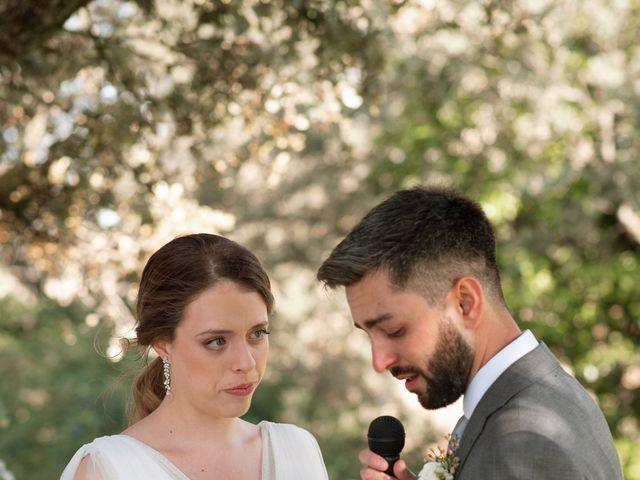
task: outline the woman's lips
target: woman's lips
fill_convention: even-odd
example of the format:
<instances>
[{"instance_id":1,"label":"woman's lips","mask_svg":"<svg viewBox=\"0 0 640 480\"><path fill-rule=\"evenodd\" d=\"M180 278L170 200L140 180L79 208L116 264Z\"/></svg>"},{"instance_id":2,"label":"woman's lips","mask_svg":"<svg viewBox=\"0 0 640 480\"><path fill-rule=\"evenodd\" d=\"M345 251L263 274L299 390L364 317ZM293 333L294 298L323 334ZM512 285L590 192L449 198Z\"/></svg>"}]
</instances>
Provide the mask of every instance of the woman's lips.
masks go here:
<instances>
[{"instance_id":1,"label":"woman's lips","mask_svg":"<svg viewBox=\"0 0 640 480\"><path fill-rule=\"evenodd\" d=\"M231 388L224 390L225 392L235 396L245 396L250 395L253 391L255 387L255 383L251 383L245 384L235 386Z\"/></svg>"}]
</instances>

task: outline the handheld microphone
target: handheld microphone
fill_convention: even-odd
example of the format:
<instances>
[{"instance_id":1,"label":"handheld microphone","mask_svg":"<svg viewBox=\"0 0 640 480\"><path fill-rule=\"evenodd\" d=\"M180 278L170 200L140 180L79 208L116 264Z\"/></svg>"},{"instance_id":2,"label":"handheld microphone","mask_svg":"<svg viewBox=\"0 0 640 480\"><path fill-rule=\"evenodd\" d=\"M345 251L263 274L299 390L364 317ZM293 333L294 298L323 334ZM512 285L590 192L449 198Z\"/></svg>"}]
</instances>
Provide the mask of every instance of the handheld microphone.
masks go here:
<instances>
[{"instance_id":1,"label":"handheld microphone","mask_svg":"<svg viewBox=\"0 0 640 480\"><path fill-rule=\"evenodd\" d=\"M369 449L373 452L383 457L387 461L389 466L385 473L394 477L393 471L393 467L396 461L400 459L399 455L405 444L405 433L403 425L399 420L392 416L381 416L374 419L370 424L367 435Z\"/></svg>"}]
</instances>

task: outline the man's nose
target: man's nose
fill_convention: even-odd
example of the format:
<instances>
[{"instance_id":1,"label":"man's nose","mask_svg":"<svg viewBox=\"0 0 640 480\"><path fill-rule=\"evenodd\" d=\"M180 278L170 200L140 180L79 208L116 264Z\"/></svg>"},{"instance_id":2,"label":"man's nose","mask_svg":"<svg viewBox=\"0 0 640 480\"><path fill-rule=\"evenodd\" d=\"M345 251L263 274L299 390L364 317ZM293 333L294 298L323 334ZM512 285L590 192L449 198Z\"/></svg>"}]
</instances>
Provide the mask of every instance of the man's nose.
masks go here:
<instances>
[{"instance_id":1,"label":"man's nose","mask_svg":"<svg viewBox=\"0 0 640 480\"><path fill-rule=\"evenodd\" d=\"M379 373L383 373L394 365L397 361L397 357L395 353L391 350L382 346L376 345L372 345L372 364L375 371Z\"/></svg>"}]
</instances>

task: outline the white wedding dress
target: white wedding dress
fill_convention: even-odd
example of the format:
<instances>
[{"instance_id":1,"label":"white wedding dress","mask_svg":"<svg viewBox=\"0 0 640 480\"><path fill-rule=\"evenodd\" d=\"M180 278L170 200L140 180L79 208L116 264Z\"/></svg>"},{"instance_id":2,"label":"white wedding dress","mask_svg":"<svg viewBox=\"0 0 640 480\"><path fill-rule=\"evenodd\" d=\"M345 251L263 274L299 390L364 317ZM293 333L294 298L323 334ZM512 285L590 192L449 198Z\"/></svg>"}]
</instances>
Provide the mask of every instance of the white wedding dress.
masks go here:
<instances>
[{"instance_id":1,"label":"white wedding dress","mask_svg":"<svg viewBox=\"0 0 640 480\"><path fill-rule=\"evenodd\" d=\"M127 435L103 436L81 447L72 458L62 474L60 480L72 480L82 459L87 455L91 455L88 471L90 480L191 480L187 476L162 454L149 446ZM264 421L257 424L260 428L263 448L261 476L261 480L329 480L318 444L313 436L305 430L294 425L274 423Z\"/></svg>"}]
</instances>

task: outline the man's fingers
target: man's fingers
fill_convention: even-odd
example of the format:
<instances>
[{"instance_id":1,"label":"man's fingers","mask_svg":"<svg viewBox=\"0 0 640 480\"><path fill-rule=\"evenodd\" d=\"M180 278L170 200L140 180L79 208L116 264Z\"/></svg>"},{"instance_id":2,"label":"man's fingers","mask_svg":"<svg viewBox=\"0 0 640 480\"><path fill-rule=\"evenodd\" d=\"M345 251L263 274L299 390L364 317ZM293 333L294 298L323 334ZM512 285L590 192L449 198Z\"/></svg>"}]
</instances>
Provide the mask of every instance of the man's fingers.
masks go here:
<instances>
[{"instance_id":1,"label":"man's fingers","mask_svg":"<svg viewBox=\"0 0 640 480\"><path fill-rule=\"evenodd\" d=\"M360 451L358 457L360 461L364 466L380 472L384 472L388 466L387 461L382 457L374 453L370 449L365 449Z\"/></svg>"},{"instance_id":2,"label":"man's fingers","mask_svg":"<svg viewBox=\"0 0 640 480\"><path fill-rule=\"evenodd\" d=\"M393 469L395 477L399 480L416 480L417 477L409 470L404 460L400 459L394 465L394 469Z\"/></svg>"},{"instance_id":3,"label":"man's fingers","mask_svg":"<svg viewBox=\"0 0 640 480\"><path fill-rule=\"evenodd\" d=\"M395 480L394 478L382 472L375 470L370 469L372 468L363 468L360 472L360 476L361 480Z\"/></svg>"},{"instance_id":4,"label":"man's fingers","mask_svg":"<svg viewBox=\"0 0 640 480\"><path fill-rule=\"evenodd\" d=\"M374 453L370 449L365 449L359 452L358 458L364 467L360 472L360 478L363 480L392 480L395 478L399 480L416 480L417 478L408 468L404 460L398 460L394 465L394 478L384 473L388 467L387 461L382 457Z\"/></svg>"}]
</instances>

